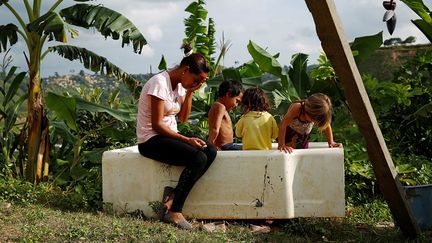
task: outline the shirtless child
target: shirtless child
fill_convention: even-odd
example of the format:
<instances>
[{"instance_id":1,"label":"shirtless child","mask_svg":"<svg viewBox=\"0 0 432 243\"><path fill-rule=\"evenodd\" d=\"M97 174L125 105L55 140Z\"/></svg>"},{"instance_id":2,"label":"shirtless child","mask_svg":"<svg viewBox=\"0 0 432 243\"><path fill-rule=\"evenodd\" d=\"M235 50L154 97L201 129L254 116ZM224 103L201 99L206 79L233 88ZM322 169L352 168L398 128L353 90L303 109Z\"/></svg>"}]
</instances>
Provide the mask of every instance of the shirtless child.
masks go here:
<instances>
[{"instance_id":1,"label":"shirtless child","mask_svg":"<svg viewBox=\"0 0 432 243\"><path fill-rule=\"evenodd\" d=\"M209 135L208 142L215 145L219 150L242 150L241 144L233 144L233 131L231 119L228 112L237 106L241 101L243 93L243 89L242 85L239 81L235 80L226 80L221 83L219 87L217 100L213 104L209 111L208 115L209 125Z\"/></svg>"}]
</instances>

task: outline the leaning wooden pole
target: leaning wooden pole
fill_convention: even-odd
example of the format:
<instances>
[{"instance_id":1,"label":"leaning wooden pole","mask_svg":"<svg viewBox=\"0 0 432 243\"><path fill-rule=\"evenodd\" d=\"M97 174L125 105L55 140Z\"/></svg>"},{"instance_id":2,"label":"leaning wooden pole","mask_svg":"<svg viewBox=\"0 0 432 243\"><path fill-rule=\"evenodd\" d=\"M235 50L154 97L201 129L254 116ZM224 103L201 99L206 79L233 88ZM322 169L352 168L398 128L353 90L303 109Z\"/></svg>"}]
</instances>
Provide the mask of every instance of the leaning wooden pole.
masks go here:
<instances>
[{"instance_id":1,"label":"leaning wooden pole","mask_svg":"<svg viewBox=\"0 0 432 243\"><path fill-rule=\"evenodd\" d=\"M411 237L414 237L421 232L412 214L406 199L406 193L400 182L390 155L378 124L360 75L336 11L335 5L333 0L305 0L314 20L317 33L323 48L343 86L345 96L347 100L353 116L366 142L368 155L373 164L374 171L381 190L388 204L394 218L404 234Z\"/></svg>"}]
</instances>

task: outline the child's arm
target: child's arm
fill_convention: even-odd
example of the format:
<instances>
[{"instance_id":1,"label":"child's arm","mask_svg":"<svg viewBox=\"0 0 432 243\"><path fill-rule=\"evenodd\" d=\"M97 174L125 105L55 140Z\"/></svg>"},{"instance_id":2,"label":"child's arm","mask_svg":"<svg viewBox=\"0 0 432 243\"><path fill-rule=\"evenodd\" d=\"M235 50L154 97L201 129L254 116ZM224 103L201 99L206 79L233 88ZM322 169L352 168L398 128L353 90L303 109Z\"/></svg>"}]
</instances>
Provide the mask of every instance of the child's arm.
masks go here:
<instances>
[{"instance_id":1,"label":"child's arm","mask_svg":"<svg viewBox=\"0 0 432 243\"><path fill-rule=\"evenodd\" d=\"M331 126L329 125L324 131L325 135L327 139L328 145L330 148L335 147L341 147L341 144L339 143L335 143L333 139L333 135Z\"/></svg>"},{"instance_id":2,"label":"child's arm","mask_svg":"<svg viewBox=\"0 0 432 243\"><path fill-rule=\"evenodd\" d=\"M226 111L224 106L223 105L219 105L215 103L211 108L209 112L208 120L209 122L209 135L208 139L210 144L215 144L217 138L219 134L220 129L222 122L223 117Z\"/></svg>"},{"instance_id":3,"label":"child's arm","mask_svg":"<svg viewBox=\"0 0 432 243\"><path fill-rule=\"evenodd\" d=\"M287 112L284 116L281 122L279 127L278 140L278 150L290 153L294 150L291 146L287 146L285 143L286 130L288 125L293 121L294 117L298 116L299 112L300 112L301 104L299 103L293 103L289 108Z\"/></svg>"}]
</instances>

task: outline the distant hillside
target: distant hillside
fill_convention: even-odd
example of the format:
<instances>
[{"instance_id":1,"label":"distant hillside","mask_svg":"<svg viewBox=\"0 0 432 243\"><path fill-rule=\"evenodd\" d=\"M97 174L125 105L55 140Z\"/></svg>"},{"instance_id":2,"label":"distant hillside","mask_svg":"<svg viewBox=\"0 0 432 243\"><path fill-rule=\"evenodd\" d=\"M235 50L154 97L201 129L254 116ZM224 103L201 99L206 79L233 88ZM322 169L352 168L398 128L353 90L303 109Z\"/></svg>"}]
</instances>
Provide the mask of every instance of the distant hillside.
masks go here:
<instances>
[{"instance_id":1,"label":"distant hillside","mask_svg":"<svg viewBox=\"0 0 432 243\"><path fill-rule=\"evenodd\" d=\"M399 45L387 47L382 47L377 50L366 60L358 65L359 70L361 74L369 74L381 81L393 81L393 73L397 71L405 62L413 58L417 52L423 52L432 48L432 44L423 44L421 45ZM130 95L130 93L122 82L115 79L115 78L97 74L87 74L81 71L77 74L57 75L43 78L43 84L48 90L52 90L58 92L80 87L89 88L98 88L103 89L105 94L107 94L119 88L121 97L126 97ZM138 81L145 83L153 74L138 74L133 75ZM267 74L263 76L263 81L276 78L273 75ZM310 69L316 65L311 65L307 68ZM288 67L283 66L287 71Z\"/></svg>"},{"instance_id":2,"label":"distant hillside","mask_svg":"<svg viewBox=\"0 0 432 243\"><path fill-rule=\"evenodd\" d=\"M383 47L377 50L365 61L359 64L358 67L361 74L369 74L381 81L393 81L393 73L399 69L403 63L411 59L415 56L417 52L423 52L432 48L432 44L423 44L421 45L405 45L397 46Z\"/></svg>"},{"instance_id":3,"label":"distant hillside","mask_svg":"<svg viewBox=\"0 0 432 243\"><path fill-rule=\"evenodd\" d=\"M78 74L71 74L50 76L42 79L43 84L47 90L51 90L57 92L68 91L72 91L73 89L82 88L88 89L97 88L102 89L106 95L115 90L120 88L120 96L122 97L131 96L129 91L124 84L113 77L108 77L104 75L92 74L87 74L82 71ZM132 76L142 83L145 83L152 74L138 74Z\"/></svg>"}]
</instances>

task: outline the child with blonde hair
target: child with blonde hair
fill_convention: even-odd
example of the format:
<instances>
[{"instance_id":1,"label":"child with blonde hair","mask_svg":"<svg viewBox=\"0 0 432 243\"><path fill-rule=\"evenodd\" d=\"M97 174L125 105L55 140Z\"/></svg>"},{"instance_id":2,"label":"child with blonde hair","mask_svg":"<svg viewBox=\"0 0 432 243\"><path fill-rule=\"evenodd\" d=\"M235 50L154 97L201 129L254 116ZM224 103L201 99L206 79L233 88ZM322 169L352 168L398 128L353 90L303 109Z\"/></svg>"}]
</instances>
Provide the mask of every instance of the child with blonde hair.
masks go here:
<instances>
[{"instance_id":1,"label":"child with blonde hair","mask_svg":"<svg viewBox=\"0 0 432 243\"><path fill-rule=\"evenodd\" d=\"M236 125L236 136L242 138L243 150L272 150L272 139L275 139L278 135L278 126L273 116L268 112L272 109L268 97L262 89L258 87L253 87L248 89L244 92L241 105L243 114L242 116Z\"/></svg>"},{"instance_id":2,"label":"child with blonde hair","mask_svg":"<svg viewBox=\"0 0 432 243\"><path fill-rule=\"evenodd\" d=\"M323 131L326 137L329 147L339 147L342 145L334 142L333 137L332 129L330 125L331 121L332 104L330 99L327 95L320 93L316 93L304 100L296 101L292 103L280 124L278 139L278 150L291 153L294 148L308 148L308 140L312 129L315 125L320 131Z\"/></svg>"}]
</instances>

